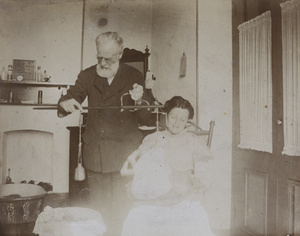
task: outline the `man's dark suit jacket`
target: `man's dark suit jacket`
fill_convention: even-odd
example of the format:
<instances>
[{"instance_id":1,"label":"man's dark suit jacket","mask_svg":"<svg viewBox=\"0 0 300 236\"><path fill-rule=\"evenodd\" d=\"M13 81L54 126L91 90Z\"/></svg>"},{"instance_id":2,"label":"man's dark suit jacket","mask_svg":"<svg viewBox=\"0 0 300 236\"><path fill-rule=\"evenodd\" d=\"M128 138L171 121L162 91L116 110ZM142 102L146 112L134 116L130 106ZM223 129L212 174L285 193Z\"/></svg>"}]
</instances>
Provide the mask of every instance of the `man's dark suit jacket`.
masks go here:
<instances>
[{"instance_id":1,"label":"man's dark suit jacket","mask_svg":"<svg viewBox=\"0 0 300 236\"><path fill-rule=\"evenodd\" d=\"M138 128L138 124L143 122L147 124L150 118L150 113L146 110L138 110L133 112L128 110L120 111L120 109L92 109L88 111L85 133L83 135L83 163L86 168L93 171L105 173L119 171L128 156L132 152L140 145L143 136ZM108 87L106 78L99 77L96 72L96 65L90 67L80 72L74 86L70 88L65 96L61 97L58 103L67 99L73 98L81 104L87 96L88 98L88 107L105 106L120 106L121 96L133 88L134 83L141 85L145 88L145 83L141 72L134 68L125 64L120 63L119 69L111 85ZM124 96L123 105L134 105L134 101L128 96ZM59 112L63 112L62 108L58 107Z\"/></svg>"}]
</instances>

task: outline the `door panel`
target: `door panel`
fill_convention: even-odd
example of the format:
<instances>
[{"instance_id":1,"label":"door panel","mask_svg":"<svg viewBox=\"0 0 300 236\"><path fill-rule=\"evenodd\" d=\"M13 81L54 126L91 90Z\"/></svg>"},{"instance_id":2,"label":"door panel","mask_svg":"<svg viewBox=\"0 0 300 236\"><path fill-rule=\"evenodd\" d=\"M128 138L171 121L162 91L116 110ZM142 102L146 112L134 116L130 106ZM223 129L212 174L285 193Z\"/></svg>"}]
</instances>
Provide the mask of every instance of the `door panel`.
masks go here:
<instances>
[{"instance_id":1,"label":"door panel","mask_svg":"<svg viewBox=\"0 0 300 236\"><path fill-rule=\"evenodd\" d=\"M267 231L267 199L268 173L261 173L257 171L253 171L251 170L245 169L244 174L245 172L244 180L245 178L245 191L244 195L245 201L245 216L244 220L245 224L244 226L247 231L253 232L260 235L265 235Z\"/></svg>"},{"instance_id":2,"label":"door panel","mask_svg":"<svg viewBox=\"0 0 300 236\"><path fill-rule=\"evenodd\" d=\"M297 223L300 222L300 181L289 180L288 189L288 220L289 226L288 224L289 232L290 232L294 235L299 235L300 233L300 225Z\"/></svg>"},{"instance_id":3,"label":"door panel","mask_svg":"<svg viewBox=\"0 0 300 236\"><path fill-rule=\"evenodd\" d=\"M276 164L271 154L256 151L236 150L234 154L238 160L235 160L235 167L233 175L234 181L234 198L233 205L234 207L233 212L235 213L233 219L233 235L241 236L244 235L274 235L275 231L275 215L276 195L277 190L276 185Z\"/></svg>"},{"instance_id":4,"label":"door panel","mask_svg":"<svg viewBox=\"0 0 300 236\"><path fill-rule=\"evenodd\" d=\"M278 201L277 208L277 235L285 235L289 234L293 236L300 235L300 172L300 157L292 157L283 155L278 161L278 192L277 197Z\"/></svg>"}]
</instances>

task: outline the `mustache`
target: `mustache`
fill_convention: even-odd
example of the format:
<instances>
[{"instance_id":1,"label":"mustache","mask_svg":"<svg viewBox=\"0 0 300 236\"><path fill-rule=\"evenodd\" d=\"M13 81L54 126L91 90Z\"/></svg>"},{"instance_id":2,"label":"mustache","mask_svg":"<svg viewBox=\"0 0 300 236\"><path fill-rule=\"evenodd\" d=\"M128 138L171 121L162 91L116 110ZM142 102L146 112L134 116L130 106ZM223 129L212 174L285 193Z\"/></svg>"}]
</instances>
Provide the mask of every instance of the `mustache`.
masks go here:
<instances>
[{"instance_id":1,"label":"mustache","mask_svg":"<svg viewBox=\"0 0 300 236\"><path fill-rule=\"evenodd\" d=\"M113 69L109 66L105 66L99 65L99 69Z\"/></svg>"},{"instance_id":2,"label":"mustache","mask_svg":"<svg viewBox=\"0 0 300 236\"><path fill-rule=\"evenodd\" d=\"M110 77L108 78L115 76L116 72L117 73L119 66L119 64L114 65L110 66L103 66L99 64L98 64L96 68L96 71L99 76L104 77L108 77L106 78Z\"/></svg>"}]
</instances>

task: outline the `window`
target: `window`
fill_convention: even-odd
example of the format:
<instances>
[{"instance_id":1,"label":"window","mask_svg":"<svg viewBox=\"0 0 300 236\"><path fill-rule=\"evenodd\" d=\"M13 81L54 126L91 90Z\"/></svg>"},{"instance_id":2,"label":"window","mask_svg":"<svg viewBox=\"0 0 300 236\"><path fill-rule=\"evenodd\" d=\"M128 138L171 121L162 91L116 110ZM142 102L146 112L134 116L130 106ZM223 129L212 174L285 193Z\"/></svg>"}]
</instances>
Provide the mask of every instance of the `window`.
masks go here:
<instances>
[{"instance_id":1,"label":"window","mask_svg":"<svg viewBox=\"0 0 300 236\"><path fill-rule=\"evenodd\" d=\"M271 61L271 13L269 11L238 26L239 34L239 49L240 53L239 58L239 78L240 116L240 142L239 147L249 149L268 152L272 153L272 84Z\"/></svg>"},{"instance_id":2,"label":"window","mask_svg":"<svg viewBox=\"0 0 300 236\"><path fill-rule=\"evenodd\" d=\"M282 13L282 47L283 69L283 113L284 121L283 119L284 129L284 146L283 153L292 156L300 156L300 1L288 1L287 2L280 4Z\"/></svg>"}]
</instances>

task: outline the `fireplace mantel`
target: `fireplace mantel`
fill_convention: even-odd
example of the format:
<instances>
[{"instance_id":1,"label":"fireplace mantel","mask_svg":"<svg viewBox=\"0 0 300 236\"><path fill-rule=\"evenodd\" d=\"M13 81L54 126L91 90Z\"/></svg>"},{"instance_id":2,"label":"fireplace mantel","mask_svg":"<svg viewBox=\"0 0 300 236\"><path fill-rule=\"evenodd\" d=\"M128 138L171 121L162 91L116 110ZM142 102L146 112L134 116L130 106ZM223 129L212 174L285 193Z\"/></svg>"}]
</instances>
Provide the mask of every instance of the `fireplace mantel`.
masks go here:
<instances>
[{"instance_id":1,"label":"fireplace mantel","mask_svg":"<svg viewBox=\"0 0 300 236\"><path fill-rule=\"evenodd\" d=\"M23 82L24 81L6 80L0 80L0 105L36 105L40 103L46 104L50 104L55 105L62 94L65 94L71 85L62 83L42 82L27 81ZM41 92L41 101L39 101L39 92Z\"/></svg>"},{"instance_id":2,"label":"fireplace mantel","mask_svg":"<svg viewBox=\"0 0 300 236\"><path fill-rule=\"evenodd\" d=\"M52 167L48 166L49 161L45 161L45 166L43 166L43 162L39 162L41 166L32 166L31 171L34 180L34 172L36 168L52 168L53 173L52 178L53 192L62 193L70 191L69 190L69 132L66 127L74 125L74 126L78 125L79 113L75 113L63 118L57 118L57 110L34 110L34 106L0 105L0 151L0 173L2 178L0 178L0 184L4 184L8 172L4 162L5 158L9 158L6 154L4 146L4 133L10 131L16 131L29 130L49 132L53 134ZM13 175L13 170L11 170L11 177L14 182ZM16 144L15 147L17 151L18 145ZM20 162L23 161L20 156ZM26 142L30 142L27 139Z\"/></svg>"}]
</instances>

